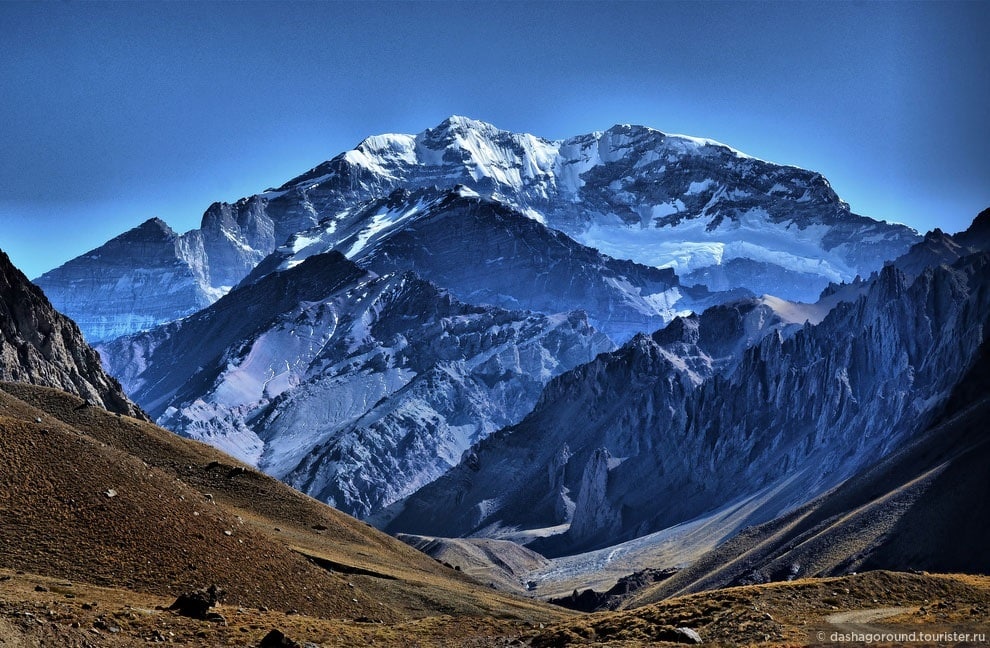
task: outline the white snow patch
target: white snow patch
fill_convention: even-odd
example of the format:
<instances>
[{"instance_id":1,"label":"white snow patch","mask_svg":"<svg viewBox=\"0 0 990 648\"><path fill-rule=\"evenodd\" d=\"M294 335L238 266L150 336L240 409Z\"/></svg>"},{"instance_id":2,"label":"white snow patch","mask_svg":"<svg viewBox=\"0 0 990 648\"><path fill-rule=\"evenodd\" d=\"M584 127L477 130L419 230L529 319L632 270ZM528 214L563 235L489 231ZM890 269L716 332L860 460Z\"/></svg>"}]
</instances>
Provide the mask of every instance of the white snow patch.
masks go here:
<instances>
[{"instance_id":1,"label":"white snow patch","mask_svg":"<svg viewBox=\"0 0 990 648\"><path fill-rule=\"evenodd\" d=\"M699 181L691 182L685 195L697 195L707 190L716 183L711 179L706 179L703 181Z\"/></svg>"},{"instance_id":2,"label":"white snow patch","mask_svg":"<svg viewBox=\"0 0 990 648\"><path fill-rule=\"evenodd\" d=\"M384 232L417 213L422 205L418 203L411 208L401 212L389 211L374 215L369 223L357 234L356 239L345 254L347 258L352 259L364 249L372 238Z\"/></svg>"},{"instance_id":3,"label":"white snow patch","mask_svg":"<svg viewBox=\"0 0 990 648\"><path fill-rule=\"evenodd\" d=\"M592 222L585 231L575 236L576 240L615 258L628 259L651 266L674 269L681 276L701 268L718 265L735 258L746 258L779 265L795 271L818 274L832 281L849 281L856 275L836 251L824 251L821 241L830 229L824 225L813 225L801 229L790 223L771 223L764 209L754 208L741 215L738 220L724 219L716 229L708 231L708 218L686 218L676 225L647 228L619 224L602 219ZM708 204L716 202L724 190L720 189Z\"/></svg>"},{"instance_id":4,"label":"white snow patch","mask_svg":"<svg viewBox=\"0 0 990 648\"><path fill-rule=\"evenodd\" d=\"M759 159L749 155L715 140L707 138L703 138L680 134L668 134L668 144L673 137L678 140L682 140L685 144L692 145L697 148L708 146L714 146L726 149L732 153L737 157L743 159Z\"/></svg>"}]
</instances>

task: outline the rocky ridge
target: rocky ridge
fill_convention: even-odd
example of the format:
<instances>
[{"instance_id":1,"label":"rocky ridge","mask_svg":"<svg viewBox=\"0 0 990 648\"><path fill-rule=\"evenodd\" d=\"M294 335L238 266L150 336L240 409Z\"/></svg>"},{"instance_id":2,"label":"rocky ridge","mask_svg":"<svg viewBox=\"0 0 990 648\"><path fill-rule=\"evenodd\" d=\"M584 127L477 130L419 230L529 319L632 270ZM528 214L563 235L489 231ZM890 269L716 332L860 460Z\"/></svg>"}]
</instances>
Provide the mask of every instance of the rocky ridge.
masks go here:
<instances>
[{"instance_id":1,"label":"rocky ridge","mask_svg":"<svg viewBox=\"0 0 990 648\"><path fill-rule=\"evenodd\" d=\"M10 261L7 255L0 250L0 380L21 382L57 388L81 397L89 404L121 414L143 417L143 413L123 392L118 381L103 371L98 354L86 344L78 327L70 320L56 311L40 289L29 281Z\"/></svg>"},{"instance_id":2,"label":"rocky ridge","mask_svg":"<svg viewBox=\"0 0 990 648\"><path fill-rule=\"evenodd\" d=\"M763 499L748 523L766 521L843 481L903 444L923 429L970 365L988 328L987 254L978 251L952 263L929 266L913 280L892 264L853 292L852 300L839 303L816 325L773 327L721 371L697 372L706 363L684 361L693 354L671 353L663 344L696 336L690 320L680 320L652 336L639 335L622 348L552 380L530 417L478 444L472 466L462 465L387 512L380 519L392 531L449 535L498 534L501 529L532 529L569 524L566 534L529 545L552 555L598 547L665 528L754 496Z\"/></svg>"}]
</instances>

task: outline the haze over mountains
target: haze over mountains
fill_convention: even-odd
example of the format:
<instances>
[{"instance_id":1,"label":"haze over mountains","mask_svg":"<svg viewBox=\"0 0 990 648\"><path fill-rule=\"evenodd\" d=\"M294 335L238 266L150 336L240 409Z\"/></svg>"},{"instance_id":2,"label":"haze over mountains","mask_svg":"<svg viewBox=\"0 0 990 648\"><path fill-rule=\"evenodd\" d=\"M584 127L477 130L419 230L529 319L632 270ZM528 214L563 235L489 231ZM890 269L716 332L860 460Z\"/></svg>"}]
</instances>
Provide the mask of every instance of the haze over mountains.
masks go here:
<instances>
[{"instance_id":1,"label":"haze over mountains","mask_svg":"<svg viewBox=\"0 0 990 648\"><path fill-rule=\"evenodd\" d=\"M832 511L834 490L887 466L891 490L919 475L897 460L919 444L982 443L972 430L938 436L934 427L975 404L953 395L971 381L990 322L987 211L965 233L919 236L908 228L853 214L820 174L758 160L715 142L626 125L554 142L454 116L419 135L377 135L273 190L206 210L201 229L179 235L155 219L40 277L38 283L97 343L106 368L156 421L181 435L203 440L321 500L395 533L513 539L554 558L635 543L642 555L699 527L711 530L699 554L751 525L771 524L799 511ZM837 573L864 565L929 565L890 548L879 529L872 544L815 567L804 557L797 574ZM696 582L739 583L759 566L720 578L697 572ZM766 559L786 560L773 530ZM945 539L931 542L928 558L940 552ZM858 491L843 501L873 501Z\"/></svg>"}]
</instances>

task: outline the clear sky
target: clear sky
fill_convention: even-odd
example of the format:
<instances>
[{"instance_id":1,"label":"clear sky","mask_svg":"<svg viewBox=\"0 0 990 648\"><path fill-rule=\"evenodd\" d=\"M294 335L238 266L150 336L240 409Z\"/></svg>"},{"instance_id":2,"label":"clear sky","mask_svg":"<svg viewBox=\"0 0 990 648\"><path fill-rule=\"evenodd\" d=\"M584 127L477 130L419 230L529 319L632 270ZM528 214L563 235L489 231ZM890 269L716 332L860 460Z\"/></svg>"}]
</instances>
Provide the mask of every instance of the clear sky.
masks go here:
<instances>
[{"instance_id":1,"label":"clear sky","mask_svg":"<svg viewBox=\"0 0 990 648\"><path fill-rule=\"evenodd\" d=\"M422 131L457 113L508 129L559 138L607 128L616 123L639 123L669 132L714 138L757 157L821 171L856 212L927 229L961 230L990 202L990 38L990 2L802 2L760 3L592 2L184 3L0 2L0 245L31 278L156 215L180 232L196 227L210 202L235 199L275 186L377 133Z\"/></svg>"}]
</instances>

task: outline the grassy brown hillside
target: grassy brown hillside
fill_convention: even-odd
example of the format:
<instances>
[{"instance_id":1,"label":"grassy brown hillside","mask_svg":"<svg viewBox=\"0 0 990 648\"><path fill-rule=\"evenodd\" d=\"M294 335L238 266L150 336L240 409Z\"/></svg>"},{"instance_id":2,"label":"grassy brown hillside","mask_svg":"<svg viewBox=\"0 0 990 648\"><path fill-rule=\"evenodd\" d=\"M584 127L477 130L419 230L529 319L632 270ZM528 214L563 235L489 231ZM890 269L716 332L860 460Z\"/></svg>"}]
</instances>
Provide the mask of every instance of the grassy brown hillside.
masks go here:
<instances>
[{"instance_id":1,"label":"grassy brown hillside","mask_svg":"<svg viewBox=\"0 0 990 648\"><path fill-rule=\"evenodd\" d=\"M11 579L0 584L6 591L33 578L70 582L76 587L107 587L109 599L134 607L169 604L178 593L216 584L227 591L224 609L268 610L268 614L339 620L344 625L358 621L427 628L460 619L454 624L482 636L498 634L502 625L537 623L559 619L563 613L541 604L504 595L479 585L408 546L303 495L205 445L179 437L152 424L87 405L77 396L53 389L3 382L0 391L0 567ZM237 637L242 646L261 639L256 631Z\"/></svg>"},{"instance_id":2,"label":"grassy brown hillside","mask_svg":"<svg viewBox=\"0 0 990 648\"><path fill-rule=\"evenodd\" d=\"M724 589L679 597L633 610L599 613L571 619L530 634L527 639L534 648L562 648L566 646L601 646L626 647L676 645L679 627L694 630L707 646L750 646L863 645L828 641L833 632L878 632L877 625L885 632L937 632L953 629L983 634L990 639L990 576L934 575L878 571L844 577L804 580ZM986 639L977 643L944 642L882 643L876 645L985 645Z\"/></svg>"}]
</instances>

